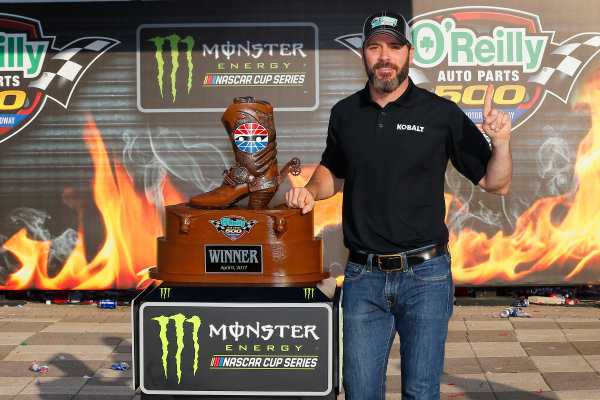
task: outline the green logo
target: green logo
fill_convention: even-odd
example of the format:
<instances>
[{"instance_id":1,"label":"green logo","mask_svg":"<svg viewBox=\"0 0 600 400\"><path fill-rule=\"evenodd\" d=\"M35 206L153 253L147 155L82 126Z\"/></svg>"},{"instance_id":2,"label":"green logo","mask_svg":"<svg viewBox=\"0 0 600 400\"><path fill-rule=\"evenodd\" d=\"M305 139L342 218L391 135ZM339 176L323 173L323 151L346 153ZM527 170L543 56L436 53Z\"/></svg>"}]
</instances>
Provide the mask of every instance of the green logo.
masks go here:
<instances>
[{"instance_id":1,"label":"green logo","mask_svg":"<svg viewBox=\"0 0 600 400\"><path fill-rule=\"evenodd\" d=\"M314 298L314 292L315 288L304 288L304 296L306 300L310 300Z\"/></svg>"},{"instance_id":2,"label":"green logo","mask_svg":"<svg viewBox=\"0 0 600 400\"><path fill-rule=\"evenodd\" d=\"M415 23L412 28L413 38L417 38L418 45L415 49L414 58L415 65L419 67L430 67L437 66L446 58L448 66L475 67L486 67L498 65L521 68L524 73L532 73L539 70L548 40L548 35L531 35L522 27L508 28L501 26L494 27L492 31L485 34L481 34L469 28L457 25L457 20L451 17L446 17L440 23L435 19L423 19Z\"/></svg>"},{"instance_id":3,"label":"green logo","mask_svg":"<svg viewBox=\"0 0 600 400\"><path fill-rule=\"evenodd\" d=\"M171 288L162 288L161 286L160 291L160 295L161 299L166 299L170 297Z\"/></svg>"},{"instance_id":4,"label":"green logo","mask_svg":"<svg viewBox=\"0 0 600 400\"><path fill-rule=\"evenodd\" d=\"M199 349L198 336L198 332L201 325L201 320L197 315L187 319L182 313L168 316L162 315L151 319L158 322L160 329L159 336L162 346L162 363L166 380L168 376L167 364L169 353L169 342L167 334L169 322L173 321L175 327L176 347L175 355L178 383L179 385L181 378L181 355L184 348L184 334L185 336L184 323L186 322L192 325L192 336L195 354L193 368L194 375L196 374L198 365L198 355Z\"/></svg>"},{"instance_id":5,"label":"green logo","mask_svg":"<svg viewBox=\"0 0 600 400\"><path fill-rule=\"evenodd\" d=\"M168 43L171 59L171 63L172 67L170 75L171 92L174 104L177 94L176 83L177 71L179 68L179 43L185 44L186 48L185 53L187 61L188 71L187 92L190 93L192 86L193 65L192 60L192 50L195 44L194 39L190 36L183 38L176 34L173 34L165 37L158 36L147 40L154 43L156 49L155 56L157 63L157 79L160 91L161 97L164 97L163 92L163 81L165 70L165 62L163 56L163 46Z\"/></svg>"}]
</instances>

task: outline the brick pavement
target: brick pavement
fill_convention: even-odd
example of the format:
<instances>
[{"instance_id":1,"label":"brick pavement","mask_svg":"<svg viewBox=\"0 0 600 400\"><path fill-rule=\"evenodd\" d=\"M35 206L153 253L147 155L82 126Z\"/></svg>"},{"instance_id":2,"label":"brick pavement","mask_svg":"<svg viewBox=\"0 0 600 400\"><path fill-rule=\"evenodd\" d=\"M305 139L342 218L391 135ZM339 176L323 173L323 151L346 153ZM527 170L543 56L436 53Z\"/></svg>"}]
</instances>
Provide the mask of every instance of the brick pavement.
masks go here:
<instances>
[{"instance_id":1,"label":"brick pavement","mask_svg":"<svg viewBox=\"0 0 600 400\"><path fill-rule=\"evenodd\" d=\"M600 307L532 306L527 309L535 318L496 319L491 316L492 312L499 311L504 307L456 306L449 328L444 373L442 380L442 399L487 400L535 400L550 399L573 400L600 400ZM131 385L132 371L112 371L110 365L123 361L131 363L131 316L129 307L107 310L85 305L48 305L29 302L22 307L0 307L0 400L64 400L68 399L87 400L109 399L114 400L139 399ZM398 343L394 344L388 368L388 400L400 399L400 360L398 356ZM49 372L37 373L29 370L30 363L37 359L40 365L49 365Z\"/></svg>"}]
</instances>

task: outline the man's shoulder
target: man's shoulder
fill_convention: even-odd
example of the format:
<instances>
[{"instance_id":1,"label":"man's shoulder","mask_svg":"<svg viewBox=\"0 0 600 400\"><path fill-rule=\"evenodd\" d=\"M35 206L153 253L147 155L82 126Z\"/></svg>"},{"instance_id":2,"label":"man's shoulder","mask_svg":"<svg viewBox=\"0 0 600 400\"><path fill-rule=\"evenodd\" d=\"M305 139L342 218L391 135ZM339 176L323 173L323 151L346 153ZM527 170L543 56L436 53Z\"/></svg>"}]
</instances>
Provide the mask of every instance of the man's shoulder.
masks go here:
<instances>
[{"instance_id":1,"label":"man's shoulder","mask_svg":"<svg viewBox=\"0 0 600 400\"><path fill-rule=\"evenodd\" d=\"M366 94L364 88L336 102L332 108L332 110L343 110L357 107L364 102L364 97Z\"/></svg>"},{"instance_id":2,"label":"man's shoulder","mask_svg":"<svg viewBox=\"0 0 600 400\"><path fill-rule=\"evenodd\" d=\"M459 107L454 102L449 99L440 96L430 91L416 85L414 85L413 89L415 92L413 97L418 103L430 105L437 107L442 107L452 109Z\"/></svg>"}]
</instances>

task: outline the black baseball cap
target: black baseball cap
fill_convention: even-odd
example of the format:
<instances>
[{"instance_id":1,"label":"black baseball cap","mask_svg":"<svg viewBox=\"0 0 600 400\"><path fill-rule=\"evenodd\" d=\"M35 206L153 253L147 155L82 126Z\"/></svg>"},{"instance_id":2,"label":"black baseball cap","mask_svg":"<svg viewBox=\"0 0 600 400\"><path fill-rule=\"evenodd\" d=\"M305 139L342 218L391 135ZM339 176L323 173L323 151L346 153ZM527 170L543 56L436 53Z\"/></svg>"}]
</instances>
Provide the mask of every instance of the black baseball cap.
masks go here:
<instances>
[{"instance_id":1,"label":"black baseball cap","mask_svg":"<svg viewBox=\"0 0 600 400\"><path fill-rule=\"evenodd\" d=\"M365 21L363 27L363 44L372 37L378 34L386 34L395 38L402 43L410 43L412 46L412 37L411 30L403 16L398 13L384 10L369 16Z\"/></svg>"}]
</instances>

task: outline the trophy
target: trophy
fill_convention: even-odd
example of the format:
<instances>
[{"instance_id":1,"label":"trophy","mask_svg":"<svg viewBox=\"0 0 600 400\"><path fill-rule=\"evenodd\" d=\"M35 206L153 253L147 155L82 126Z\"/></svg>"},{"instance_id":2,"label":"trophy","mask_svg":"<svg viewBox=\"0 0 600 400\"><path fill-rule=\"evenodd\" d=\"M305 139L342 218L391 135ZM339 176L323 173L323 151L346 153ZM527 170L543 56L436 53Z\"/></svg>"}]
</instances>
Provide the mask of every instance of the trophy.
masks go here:
<instances>
[{"instance_id":1,"label":"trophy","mask_svg":"<svg viewBox=\"0 0 600 400\"><path fill-rule=\"evenodd\" d=\"M237 97L226 110L221 119L233 148L235 163L229 170L224 171L224 178L220 186L209 192L199 194L190 198L188 203L167 206L165 211L165 236L158 238L157 265L150 270L150 277L168 282L173 285L251 285L274 286L311 286L328 277L330 272L322 272L322 239L314 237L314 216L312 212L302 215L299 209L290 209L285 204L269 208L269 202L289 172L297 176L300 172L300 161L294 157L279 171L277 165L276 134L272 105L265 101L256 100L252 97ZM241 207L235 203L249 197L247 207Z\"/></svg>"}]
</instances>

